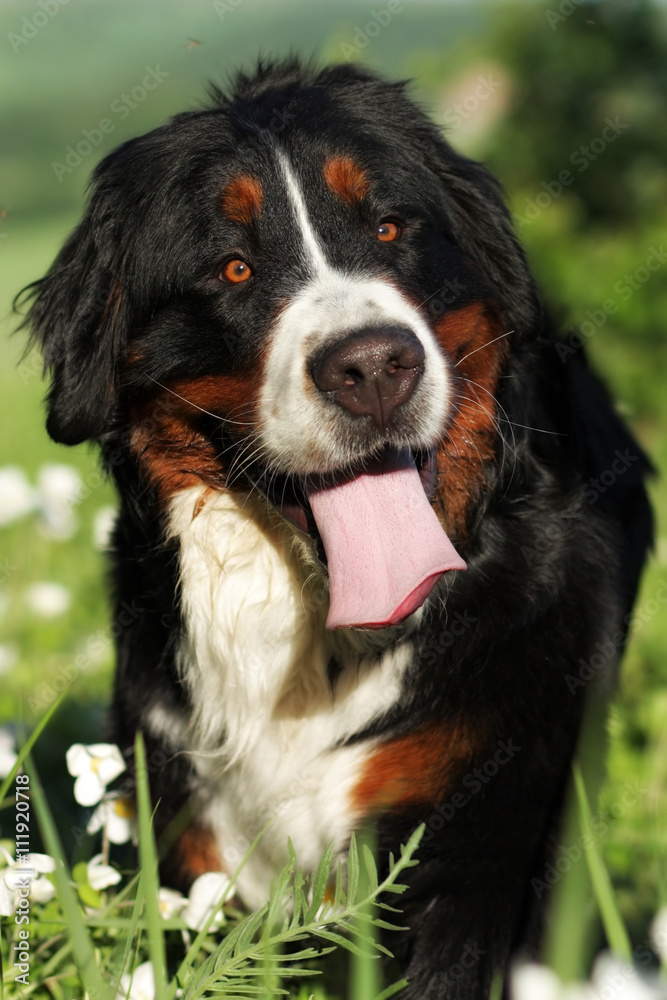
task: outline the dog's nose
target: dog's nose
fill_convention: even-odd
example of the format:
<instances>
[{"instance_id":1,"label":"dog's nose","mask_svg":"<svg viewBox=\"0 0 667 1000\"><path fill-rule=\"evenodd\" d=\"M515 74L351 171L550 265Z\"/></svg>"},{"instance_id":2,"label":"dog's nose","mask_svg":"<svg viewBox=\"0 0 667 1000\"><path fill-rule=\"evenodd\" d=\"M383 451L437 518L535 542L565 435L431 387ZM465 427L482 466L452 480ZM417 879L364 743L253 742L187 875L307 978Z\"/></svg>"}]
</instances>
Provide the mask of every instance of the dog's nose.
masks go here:
<instances>
[{"instance_id":1,"label":"dog's nose","mask_svg":"<svg viewBox=\"0 0 667 1000\"><path fill-rule=\"evenodd\" d=\"M350 334L318 353L311 362L310 373L316 387L322 392L330 395L339 405L353 415L370 415L382 431L386 431L392 412L411 397L424 371L425 355L422 344L409 329L401 327L382 328L368 327Z\"/></svg>"}]
</instances>

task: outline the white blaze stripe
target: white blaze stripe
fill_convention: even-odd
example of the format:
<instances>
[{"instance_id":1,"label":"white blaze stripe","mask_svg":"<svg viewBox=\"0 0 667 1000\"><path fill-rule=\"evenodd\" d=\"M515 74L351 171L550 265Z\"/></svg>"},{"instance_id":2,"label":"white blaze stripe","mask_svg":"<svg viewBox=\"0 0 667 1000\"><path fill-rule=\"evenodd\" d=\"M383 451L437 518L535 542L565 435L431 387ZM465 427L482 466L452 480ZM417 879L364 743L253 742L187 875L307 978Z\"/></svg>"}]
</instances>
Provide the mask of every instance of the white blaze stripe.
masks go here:
<instances>
[{"instance_id":1,"label":"white blaze stripe","mask_svg":"<svg viewBox=\"0 0 667 1000\"><path fill-rule=\"evenodd\" d=\"M278 158L285 182L287 190L302 237L309 261L316 272L326 272L332 271L325 257L317 237L310 222L305 201L287 156L281 150L277 150Z\"/></svg>"},{"instance_id":2,"label":"white blaze stripe","mask_svg":"<svg viewBox=\"0 0 667 1000\"><path fill-rule=\"evenodd\" d=\"M405 431L401 436L400 446L429 449L442 437L451 402L451 381L445 360L434 335L421 313L390 279L380 276L349 274L329 264L322 245L312 225L298 180L284 153L276 151L289 199L302 240L303 255L311 277L295 294L279 316L272 331L259 408L259 434L265 458L277 470L294 474L332 471L353 463L360 458L355 434L346 416L319 394L307 375L307 360L316 351L351 332L369 326L402 326L411 330L425 348L425 372L411 399L404 405L402 413Z\"/></svg>"}]
</instances>

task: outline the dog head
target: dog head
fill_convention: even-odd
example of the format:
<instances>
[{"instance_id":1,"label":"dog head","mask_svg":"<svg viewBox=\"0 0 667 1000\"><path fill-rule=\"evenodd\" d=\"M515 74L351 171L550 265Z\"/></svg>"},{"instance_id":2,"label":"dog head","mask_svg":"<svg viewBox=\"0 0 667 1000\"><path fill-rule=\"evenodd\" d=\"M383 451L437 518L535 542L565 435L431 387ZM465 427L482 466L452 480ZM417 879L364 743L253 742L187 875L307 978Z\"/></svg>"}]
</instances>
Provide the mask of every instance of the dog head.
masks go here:
<instances>
[{"instance_id":1,"label":"dog head","mask_svg":"<svg viewBox=\"0 0 667 1000\"><path fill-rule=\"evenodd\" d=\"M387 84L360 67L340 66L321 71L286 62L261 66L252 77L239 76L230 95L214 91L212 108L180 114L166 125L117 149L96 168L88 210L44 279L37 285L30 319L52 373L47 427L53 439L67 443L123 440L163 499L197 482L222 490L250 483L300 529L317 536L312 497L354 476L415 468L450 532L460 530L485 465L495 455L495 387L511 344L535 336L538 312L536 292L495 182L484 167L456 154L398 84Z\"/></svg>"}]
</instances>

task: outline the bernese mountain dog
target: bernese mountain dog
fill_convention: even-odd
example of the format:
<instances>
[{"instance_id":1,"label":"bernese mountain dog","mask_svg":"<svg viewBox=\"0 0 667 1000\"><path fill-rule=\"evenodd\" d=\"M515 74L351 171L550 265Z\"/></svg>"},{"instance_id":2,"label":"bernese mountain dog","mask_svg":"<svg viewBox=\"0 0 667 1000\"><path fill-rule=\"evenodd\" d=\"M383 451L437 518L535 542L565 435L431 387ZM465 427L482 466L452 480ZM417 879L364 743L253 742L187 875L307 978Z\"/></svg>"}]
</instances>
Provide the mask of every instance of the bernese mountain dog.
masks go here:
<instances>
[{"instance_id":1,"label":"bernese mountain dog","mask_svg":"<svg viewBox=\"0 0 667 1000\"><path fill-rule=\"evenodd\" d=\"M484 166L456 153L398 83L388 83L358 65L319 68L292 60L261 63L252 74L238 74L228 92L213 88L210 102L118 147L96 167L86 213L44 278L33 286L29 322L52 376L47 425L51 438L69 445L94 440L118 489L120 508L111 551L117 620L126 602L141 610L119 633L112 736L130 755L137 728L147 741L158 831L180 829L164 862L164 880L182 887L209 869L233 872L255 836L267 827L237 879L238 898L250 908L262 905L292 841L300 864L311 870L330 843L343 855L352 832L373 823L382 860L422 822L427 826L403 905L407 932L392 940L410 979L404 997L486 998L495 972L518 950L538 947L540 921L535 886L550 859L587 692L607 689L622 651L640 570L651 538L651 518L643 483L649 465L578 349L558 340L515 235L497 183Z\"/></svg>"}]
</instances>

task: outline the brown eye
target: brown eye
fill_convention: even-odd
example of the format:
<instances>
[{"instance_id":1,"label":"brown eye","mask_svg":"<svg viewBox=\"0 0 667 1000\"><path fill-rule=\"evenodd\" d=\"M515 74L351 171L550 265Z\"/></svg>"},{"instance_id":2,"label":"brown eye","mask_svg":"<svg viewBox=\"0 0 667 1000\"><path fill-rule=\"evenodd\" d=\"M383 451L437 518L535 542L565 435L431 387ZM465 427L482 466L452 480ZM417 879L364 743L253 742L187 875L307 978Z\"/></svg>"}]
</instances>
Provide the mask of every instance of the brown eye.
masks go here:
<instances>
[{"instance_id":1,"label":"brown eye","mask_svg":"<svg viewBox=\"0 0 667 1000\"><path fill-rule=\"evenodd\" d=\"M239 259L233 259L225 265L221 272L221 277L230 282L235 283L243 282L252 276L252 270L245 262Z\"/></svg>"},{"instance_id":2,"label":"brown eye","mask_svg":"<svg viewBox=\"0 0 667 1000\"><path fill-rule=\"evenodd\" d=\"M389 221L385 221L378 226L377 235L378 240L385 242L394 241L399 235L399 227L394 223Z\"/></svg>"}]
</instances>

